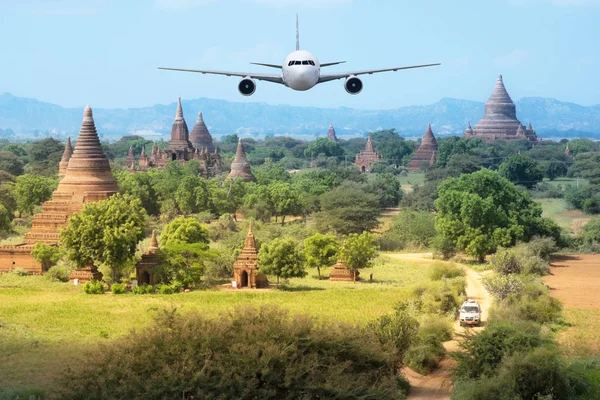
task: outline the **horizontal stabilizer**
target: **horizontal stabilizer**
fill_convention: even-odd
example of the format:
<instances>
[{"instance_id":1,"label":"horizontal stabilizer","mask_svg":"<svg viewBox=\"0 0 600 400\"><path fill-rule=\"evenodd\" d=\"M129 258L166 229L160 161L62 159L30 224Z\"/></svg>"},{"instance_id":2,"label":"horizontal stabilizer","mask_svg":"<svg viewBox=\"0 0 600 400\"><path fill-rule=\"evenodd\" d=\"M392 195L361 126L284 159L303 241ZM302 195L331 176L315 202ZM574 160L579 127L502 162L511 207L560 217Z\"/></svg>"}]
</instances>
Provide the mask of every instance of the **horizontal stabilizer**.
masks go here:
<instances>
[{"instance_id":1,"label":"horizontal stabilizer","mask_svg":"<svg viewBox=\"0 0 600 400\"><path fill-rule=\"evenodd\" d=\"M250 64L262 66L273 68L276 68L281 69L282 67L283 66L274 64L260 63L255 63L251 62Z\"/></svg>"},{"instance_id":2,"label":"horizontal stabilizer","mask_svg":"<svg viewBox=\"0 0 600 400\"><path fill-rule=\"evenodd\" d=\"M320 64L321 67L325 67L341 64L347 62L345 61L341 61L337 62L325 63Z\"/></svg>"}]
</instances>

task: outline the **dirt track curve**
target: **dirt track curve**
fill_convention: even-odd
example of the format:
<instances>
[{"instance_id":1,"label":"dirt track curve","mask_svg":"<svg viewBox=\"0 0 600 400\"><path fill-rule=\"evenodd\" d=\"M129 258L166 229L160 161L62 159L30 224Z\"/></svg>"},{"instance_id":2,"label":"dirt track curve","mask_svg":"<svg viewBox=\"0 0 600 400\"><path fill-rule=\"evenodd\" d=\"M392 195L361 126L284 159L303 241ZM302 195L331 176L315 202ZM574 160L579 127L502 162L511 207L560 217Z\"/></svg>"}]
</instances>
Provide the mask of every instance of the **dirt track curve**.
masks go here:
<instances>
[{"instance_id":1,"label":"dirt track curve","mask_svg":"<svg viewBox=\"0 0 600 400\"><path fill-rule=\"evenodd\" d=\"M440 364L440 368L425 376L421 375L407 367L403 368L402 372L411 384L411 390L407 398L409 400L449 400L452 388L451 375L451 369L453 365L453 361L446 357ZM476 299L480 305L482 312L482 323L480 327L472 328L476 331L483 329L487 320L488 313L491 302L491 298L481 283L481 275L464 264L454 263L464 268L466 272L466 291L468 298ZM397 254L387 254L389 257L415 263L428 265L435 261L432 258L432 253L417 253ZM454 351L459 347L456 339L443 343L447 351ZM465 328L460 327L458 320L454 324L454 329L455 333L462 333Z\"/></svg>"}]
</instances>

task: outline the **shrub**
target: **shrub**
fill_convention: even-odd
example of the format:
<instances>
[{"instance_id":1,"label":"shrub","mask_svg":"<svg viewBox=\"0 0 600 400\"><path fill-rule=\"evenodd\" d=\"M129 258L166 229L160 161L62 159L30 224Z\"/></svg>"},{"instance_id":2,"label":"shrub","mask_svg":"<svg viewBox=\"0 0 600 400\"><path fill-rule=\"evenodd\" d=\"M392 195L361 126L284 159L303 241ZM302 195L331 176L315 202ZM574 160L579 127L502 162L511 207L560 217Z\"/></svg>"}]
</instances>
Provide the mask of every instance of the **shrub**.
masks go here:
<instances>
[{"instance_id":1,"label":"shrub","mask_svg":"<svg viewBox=\"0 0 600 400\"><path fill-rule=\"evenodd\" d=\"M384 232L381 236L377 238L377 244L382 251L401 251L406 247L406 243L404 239L397 232L389 230L389 231Z\"/></svg>"},{"instance_id":2,"label":"shrub","mask_svg":"<svg viewBox=\"0 0 600 400\"><path fill-rule=\"evenodd\" d=\"M464 292L465 286L464 278L458 277L459 278L448 279L441 281L433 281L417 285L413 287L412 294L410 302L415 311L420 312L434 314L454 314L460 305L461 300L461 296Z\"/></svg>"},{"instance_id":3,"label":"shrub","mask_svg":"<svg viewBox=\"0 0 600 400\"><path fill-rule=\"evenodd\" d=\"M92 280L85 283L83 289L85 293L90 294L103 294L104 292L104 283L100 281L96 281Z\"/></svg>"},{"instance_id":4,"label":"shrub","mask_svg":"<svg viewBox=\"0 0 600 400\"><path fill-rule=\"evenodd\" d=\"M173 293L179 293L183 288L184 287L182 283L177 281L173 281L170 286L173 291Z\"/></svg>"},{"instance_id":5,"label":"shrub","mask_svg":"<svg viewBox=\"0 0 600 400\"><path fill-rule=\"evenodd\" d=\"M169 295L174 293L173 288L169 285L160 285L158 288L159 293L165 295Z\"/></svg>"},{"instance_id":6,"label":"shrub","mask_svg":"<svg viewBox=\"0 0 600 400\"><path fill-rule=\"evenodd\" d=\"M482 280L483 285L487 291L500 301L504 300L507 297L512 294L518 294L523 290L524 286L523 280L520 277L513 274L509 275L505 275L493 274L493 275L484 277Z\"/></svg>"},{"instance_id":7,"label":"shrub","mask_svg":"<svg viewBox=\"0 0 600 400\"><path fill-rule=\"evenodd\" d=\"M504 357L514 354L523 354L534 348L538 347L545 343L541 335L539 325L531 322L523 321L510 322L506 321L499 321L489 324L485 330L475 334L466 334L459 345L463 350L455 352L453 356L458 362L454 372L456 379L476 379L483 375L493 375L497 369Z\"/></svg>"},{"instance_id":8,"label":"shrub","mask_svg":"<svg viewBox=\"0 0 600 400\"><path fill-rule=\"evenodd\" d=\"M55 281L68 282L70 275L73 271L73 267L68 265L59 263L59 264L52 267L45 273L45 277L51 280Z\"/></svg>"},{"instance_id":9,"label":"shrub","mask_svg":"<svg viewBox=\"0 0 600 400\"><path fill-rule=\"evenodd\" d=\"M132 288L132 293L135 294L149 294L154 293L154 287L151 285L144 284L142 285L136 286Z\"/></svg>"},{"instance_id":10,"label":"shrub","mask_svg":"<svg viewBox=\"0 0 600 400\"><path fill-rule=\"evenodd\" d=\"M9 272L14 275L19 276L27 276L29 275L27 271L25 269L18 267L14 267L16 268L12 268Z\"/></svg>"},{"instance_id":11,"label":"shrub","mask_svg":"<svg viewBox=\"0 0 600 400\"><path fill-rule=\"evenodd\" d=\"M125 284L117 283L113 283L110 288L112 293L112 294L116 295L120 294L124 294L126 292L126 288Z\"/></svg>"},{"instance_id":12,"label":"shrub","mask_svg":"<svg viewBox=\"0 0 600 400\"><path fill-rule=\"evenodd\" d=\"M446 260L451 258L456 255L457 251L456 243L455 243L450 239L446 237L441 235L437 235L431 240L431 244L433 248L434 252L434 256L439 257Z\"/></svg>"},{"instance_id":13,"label":"shrub","mask_svg":"<svg viewBox=\"0 0 600 400\"><path fill-rule=\"evenodd\" d=\"M430 273L430 279L434 281L438 281L444 279L450 279L458 277L465 277L465 272L462 268L455 265L456 264L451 264L439 262L435 262L432 266Z\"/></svg>"},{"instance_id":14,"label":"shrub","mask_svg":"<svg viewBox=\"0 0 600 400\"><path fill-rule=\"evenodd\" d=\"M437 368L445 353L445 349L441 343L434 341L430 341L428 342L420 343L410 347L404 357L404 363L414 370L422 375L425 375Z\"/></svg>"},{"instance_id":15,"label":"shrub","mask_svg":"<svg viewBox=\"0 0 600 400\"><path fill-rule=\"evenodd\" d=\"M5 391L0 391L0 400L44 400L46 397L42 391L36 390L9 390Z\"/></svg>"},{"instance_id":16,"label":"shrub","mask_svg":"<svg viewBox=\"0 0 600 400\"><path fill-rule=\"evenodd\" d=\"M397 361L402 360L405 352L410 346L412 341L418 330L419 325L418 321L411 316L405 304L400 303L396 308L394 315L385 315L372 322L367 325L367 330L374 332L381 342L392 346L396 351Z\"/></svg>"},{"instance_id":17,"label":"shrub","mask_svg":"<svg viewBox=\"0 0 600 400\"><path fill-rule=\"evenodd\" d=\"M547 237L540 237L536 236L531 240L528 243L520 245L526 247L530 250L532 254L543 259L544 260L549 261L553 253L554 253L558 250L556 242L553 238Z\"/></svg>"},{"instance_id":18,"label":"shrub","mask_svg":"<svg viewBox=\"0 0 600 400\"><path fill-rule=\"evenodd\" d=\"M492 269L501 275L517 274L521 272L521 265L520 261L515 252L510 249L500 249L496 254L492 255L490 262Z\"/></svg>"},{"instance_id":19,"label":"shrub","mask_svg":"<svg viewBox=\"0 0 600 400\"><path fill-rule=\"evenodd\" d=\"M436 341L440 342L449 341L452 337L452 325L448 318L439 315L427 314L422 318L419 328L419 337L424 338L428 338L433 337Z\"/></svg>"},{"instance_id":20,"label":"shrub","mask_svg":"<svg viewBox=\"0 0 600 400\"><path fill-rule=\"evenodd\" d=\"M195 312L179 315L173 312L164 312L150 326L92 350L85 362L75 366L78 379L73 379L73 370L65 371L63 399L115 399L119 398L186 399L231 399L235 398L272 399L336 399L345 398L368 399L404 399L406 384L396 373L392 348L381 343L375 335L367 330L345 324L325 323L306 316L291 316L285 311L278 308L265 306L260 309L237 307L229 313L212 319Z\"/></svg>"}]
</instances>

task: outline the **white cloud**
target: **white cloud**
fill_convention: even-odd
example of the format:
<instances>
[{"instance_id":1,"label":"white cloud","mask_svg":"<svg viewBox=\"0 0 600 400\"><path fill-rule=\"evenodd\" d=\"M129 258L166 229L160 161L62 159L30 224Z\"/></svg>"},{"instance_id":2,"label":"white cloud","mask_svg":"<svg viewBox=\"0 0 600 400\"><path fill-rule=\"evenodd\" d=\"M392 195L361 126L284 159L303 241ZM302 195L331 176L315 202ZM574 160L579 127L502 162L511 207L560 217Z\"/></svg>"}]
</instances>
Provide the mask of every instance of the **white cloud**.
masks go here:
<instances>
[{"instance_id":1,"label":"white cloud","mask_svg":"<svg viewBox=\"0 0 600 400\"><path fill-rule=\"evenodd\" d=\"M154 0L154 7L162 9L187 9L200 7L218 1L216 0Z\"/></svg>"},{"instance_id":2,"label":"white cloud","mask_svg":"<svg viewBox=\"0 0 600 400\"><path fill-rule=\"evenodd\" d=\"M525 63L529 57L530 53L528 50L522 49L515 49L510 53L506 55L497 57L493 60L493 64L498 67L505 68L512 68L517 67Z\"/></svg>"}]
</instances>

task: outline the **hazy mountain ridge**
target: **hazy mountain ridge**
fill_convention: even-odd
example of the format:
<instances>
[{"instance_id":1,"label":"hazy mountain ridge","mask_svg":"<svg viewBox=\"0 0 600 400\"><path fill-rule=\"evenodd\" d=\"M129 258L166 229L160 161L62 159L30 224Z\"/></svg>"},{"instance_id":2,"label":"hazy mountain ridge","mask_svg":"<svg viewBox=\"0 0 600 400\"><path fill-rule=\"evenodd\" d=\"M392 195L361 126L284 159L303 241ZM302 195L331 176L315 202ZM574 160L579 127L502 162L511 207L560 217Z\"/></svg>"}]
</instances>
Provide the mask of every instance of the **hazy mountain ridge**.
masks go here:
<instances>
[{"instance_id":1,"label":"hazy mountain ridge","mask_svg":"<svg viewBox=\"0 0 600 400\"><path fill-rule=\"evenodd\" d=\"M305 107L259 103L239 103L207 98L182 100L185 117L191 132L199 111L203 111L204 119L212 134L218 137L225 134L237 133L243 136L288 135L303 137L324 136L330 123L334 123L338 136L358 136L377 129L396 128L403 136L412 137L422 136L429 121L436 135L461 134L469 121L474 125L483 115L483 102L444 98L435 104L411 106L388 110L362 110L343 107L337 108ZM0 95L0 135L10 129L20 138L34 137L34 133L42 132L61 137L77 134L81 123L82 108L66 108L32 99L18 97L5 93ZM539 135L549 137L600 137L600 105L588 107L546 98L527 97L517 101L517 114L523 125L531 122ZM127 109L106 109L94 108L95 121L100 134L107 139L117 139L123 135L138 134L151 138L169 134L174 117L176 104L172 104Z\"/></svg>"}]
</instances>

